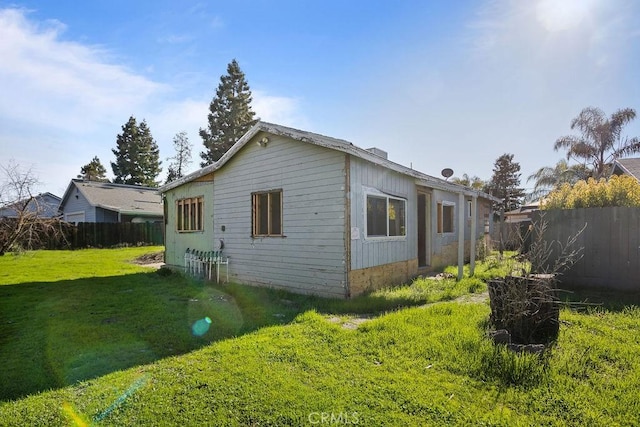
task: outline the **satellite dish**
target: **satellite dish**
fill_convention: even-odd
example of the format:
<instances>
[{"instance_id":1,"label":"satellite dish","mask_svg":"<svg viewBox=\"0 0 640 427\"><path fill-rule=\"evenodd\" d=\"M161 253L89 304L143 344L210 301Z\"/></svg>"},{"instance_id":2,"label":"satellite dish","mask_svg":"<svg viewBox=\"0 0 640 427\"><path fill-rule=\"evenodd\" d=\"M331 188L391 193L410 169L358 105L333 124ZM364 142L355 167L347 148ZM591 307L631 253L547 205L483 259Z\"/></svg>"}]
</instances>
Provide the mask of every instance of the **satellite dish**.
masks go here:
<instances>
[{"instance_id":1,"label":"satellite dish","mask_svg":"<svg viewBox=\"0 0 640 427\"><path fill-rule=\"evenodd\" d=\"M441 175L446 179L450 178L453 174L454 172L453 170L449 168L446 168L441 171Z\"/></svg>"}]
</instances>

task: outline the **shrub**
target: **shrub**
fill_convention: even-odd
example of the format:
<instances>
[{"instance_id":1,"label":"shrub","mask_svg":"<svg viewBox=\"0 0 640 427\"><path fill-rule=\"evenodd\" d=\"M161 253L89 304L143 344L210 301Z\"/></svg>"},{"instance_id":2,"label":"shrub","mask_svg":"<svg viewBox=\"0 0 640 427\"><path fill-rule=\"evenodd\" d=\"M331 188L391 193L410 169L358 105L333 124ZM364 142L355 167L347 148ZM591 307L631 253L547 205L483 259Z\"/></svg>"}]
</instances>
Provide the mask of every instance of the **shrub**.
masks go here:
<instances>
[{"instance_id":1,"label":"shrub","mask_svg":"<svg viewBox=\"0 0 640 427\"><path fill-rule=\"evenodd\" d=\"M590 178L586 181L582 180L577 182L573 187L570 184L566 183L552 191L545 200L541 208L544 209L566 209L615 206L630 207L636 207L640 206L640 183L633 177L626 175L613 176L608 180L603 179L597 180Z\"/></svg>"}]
</instances>

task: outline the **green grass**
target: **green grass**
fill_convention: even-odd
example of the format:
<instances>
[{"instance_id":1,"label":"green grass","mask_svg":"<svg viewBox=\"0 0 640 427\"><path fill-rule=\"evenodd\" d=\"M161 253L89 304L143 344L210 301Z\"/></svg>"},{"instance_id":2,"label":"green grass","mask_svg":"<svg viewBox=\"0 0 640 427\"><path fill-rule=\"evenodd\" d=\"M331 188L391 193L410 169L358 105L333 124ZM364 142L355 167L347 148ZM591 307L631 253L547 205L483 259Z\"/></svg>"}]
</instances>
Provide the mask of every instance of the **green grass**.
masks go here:
<instances>
[{"instance_id":1,"label":"green grass","mask_svg":"<svg viewBox=\"0 0 640 427\"><path fill-rule=\"evenodd\" d=\"M73 419L101 425L309 425L323 414L346 417L362 425L637 425L640 421L637 391L640 386L640 363L636 356L640 348L636 335L640 317L638 308L615 313L600 311L586 315L563 310L562 319L569 325L563 328L557 345L548 357L522 356L495 349L484 336L488 306L481 304L440 303L423 308L401 310L364 323L356 330L346 330L313 310L300 315L289 325L271 326L238 338L217 342L183 356L169 358L74 385L0 405L0 418L10 425L72 424Z\"/></svg>"},{"instance_id":2,"label":"green grass","mask_svg":"<svg viewBox=\"0 0 640 427\"><path fill-rule=\"evenodd\" d=\"M409 286L380 291L351 301L326 300L237 285L216 287L190 281L178 275L163 277L136 266L117 266L134 269L127 274L94 279L68 277L56 282L28 282L0 287L0 348L3 365L0 381L5 400L26 397L0 403L0 425L323 425L322 420L336 424L381 425L632 425L640 424L640 370L638 330L640 326L640 308L627 306L561 312L562 326L557 344L545 356L517 355L495 346L485 337L489 309L486 304L449 302L399 309L426 301L451 298L477 285L435 280L431 292L426 279ZM359 312L376 313L384 312L351 331L329 319ZM129 259L135 256L134 249L87 251L91 257ZM201 337L192 334L192 325L207 316L211 319L210 329ZM67 268L85 274L69 260ZM26 380L33 382L28 387L14 385ZM0 259L1 272L5 263L17 261ZM55 257L54 253L33 255Z\"/></svg>"},{"instance_id":3,"label":"green grass","mask_svg":"<svg viewBox=\"0 0 640 427\"><path fill-rule=\"evenodd\" d=\"M465 287L451 279L439 281L430 289L422 279L420 286L402 287L378 292L348 301L289 294L282 291L236 285L211 286L176 274L161 276L151 269L130 263L141 254L162 250L161 246L135 248L68 251L38 251L0 257L0 359L7 368L0 377L0 400L19 398L36 392L70 385L115 371L152 362L161 358L186 353L215 341L244 334L265 326L290 322L299 314L312 309L332 314L379 313L442 298L465 291Z\"/></svg>"}]
</instances>

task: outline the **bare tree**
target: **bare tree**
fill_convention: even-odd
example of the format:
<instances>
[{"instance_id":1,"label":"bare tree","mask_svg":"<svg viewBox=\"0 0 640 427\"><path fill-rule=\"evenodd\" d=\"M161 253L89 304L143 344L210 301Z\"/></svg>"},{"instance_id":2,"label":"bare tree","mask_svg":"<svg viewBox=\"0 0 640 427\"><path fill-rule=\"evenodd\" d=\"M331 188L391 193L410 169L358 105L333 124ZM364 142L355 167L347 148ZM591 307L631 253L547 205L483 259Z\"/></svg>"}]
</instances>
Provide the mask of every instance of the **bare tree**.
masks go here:
<instances>
[{"instance_id":1,"label":"bare tree","mask_svg":"<svg viewBox=\"0 0 640 427\"><path fill-rule=\"evenodd\" d=\"M34 247L47 237L62 236L61 224L58 220L44 217L46 206L42 206L34 193L38 180L31 169L22 170L13 160L6 165L0 165L0 256L11 250L16 250L19 246Z\"/></svg>"}]
</instances>

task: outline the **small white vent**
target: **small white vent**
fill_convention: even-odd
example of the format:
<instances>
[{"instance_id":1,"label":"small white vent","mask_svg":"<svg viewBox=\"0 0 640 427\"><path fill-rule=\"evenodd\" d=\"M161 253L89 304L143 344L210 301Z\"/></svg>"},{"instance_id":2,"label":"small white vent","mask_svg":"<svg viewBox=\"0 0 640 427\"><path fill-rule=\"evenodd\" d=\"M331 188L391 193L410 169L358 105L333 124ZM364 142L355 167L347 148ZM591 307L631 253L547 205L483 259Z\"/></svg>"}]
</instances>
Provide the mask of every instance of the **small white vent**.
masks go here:
<instances>
[{"instance_id":1,"label":"small white vent","mask_svg":"<svg viewBox=\"0 0 640 427\"><path fill-rule=\"evenodd\" d=\"M388 153L385 151L375 147L372 147L372 148L365 149L375 155L376 155L385 159L388 159Z\"/></svg>"}]
</instances>

